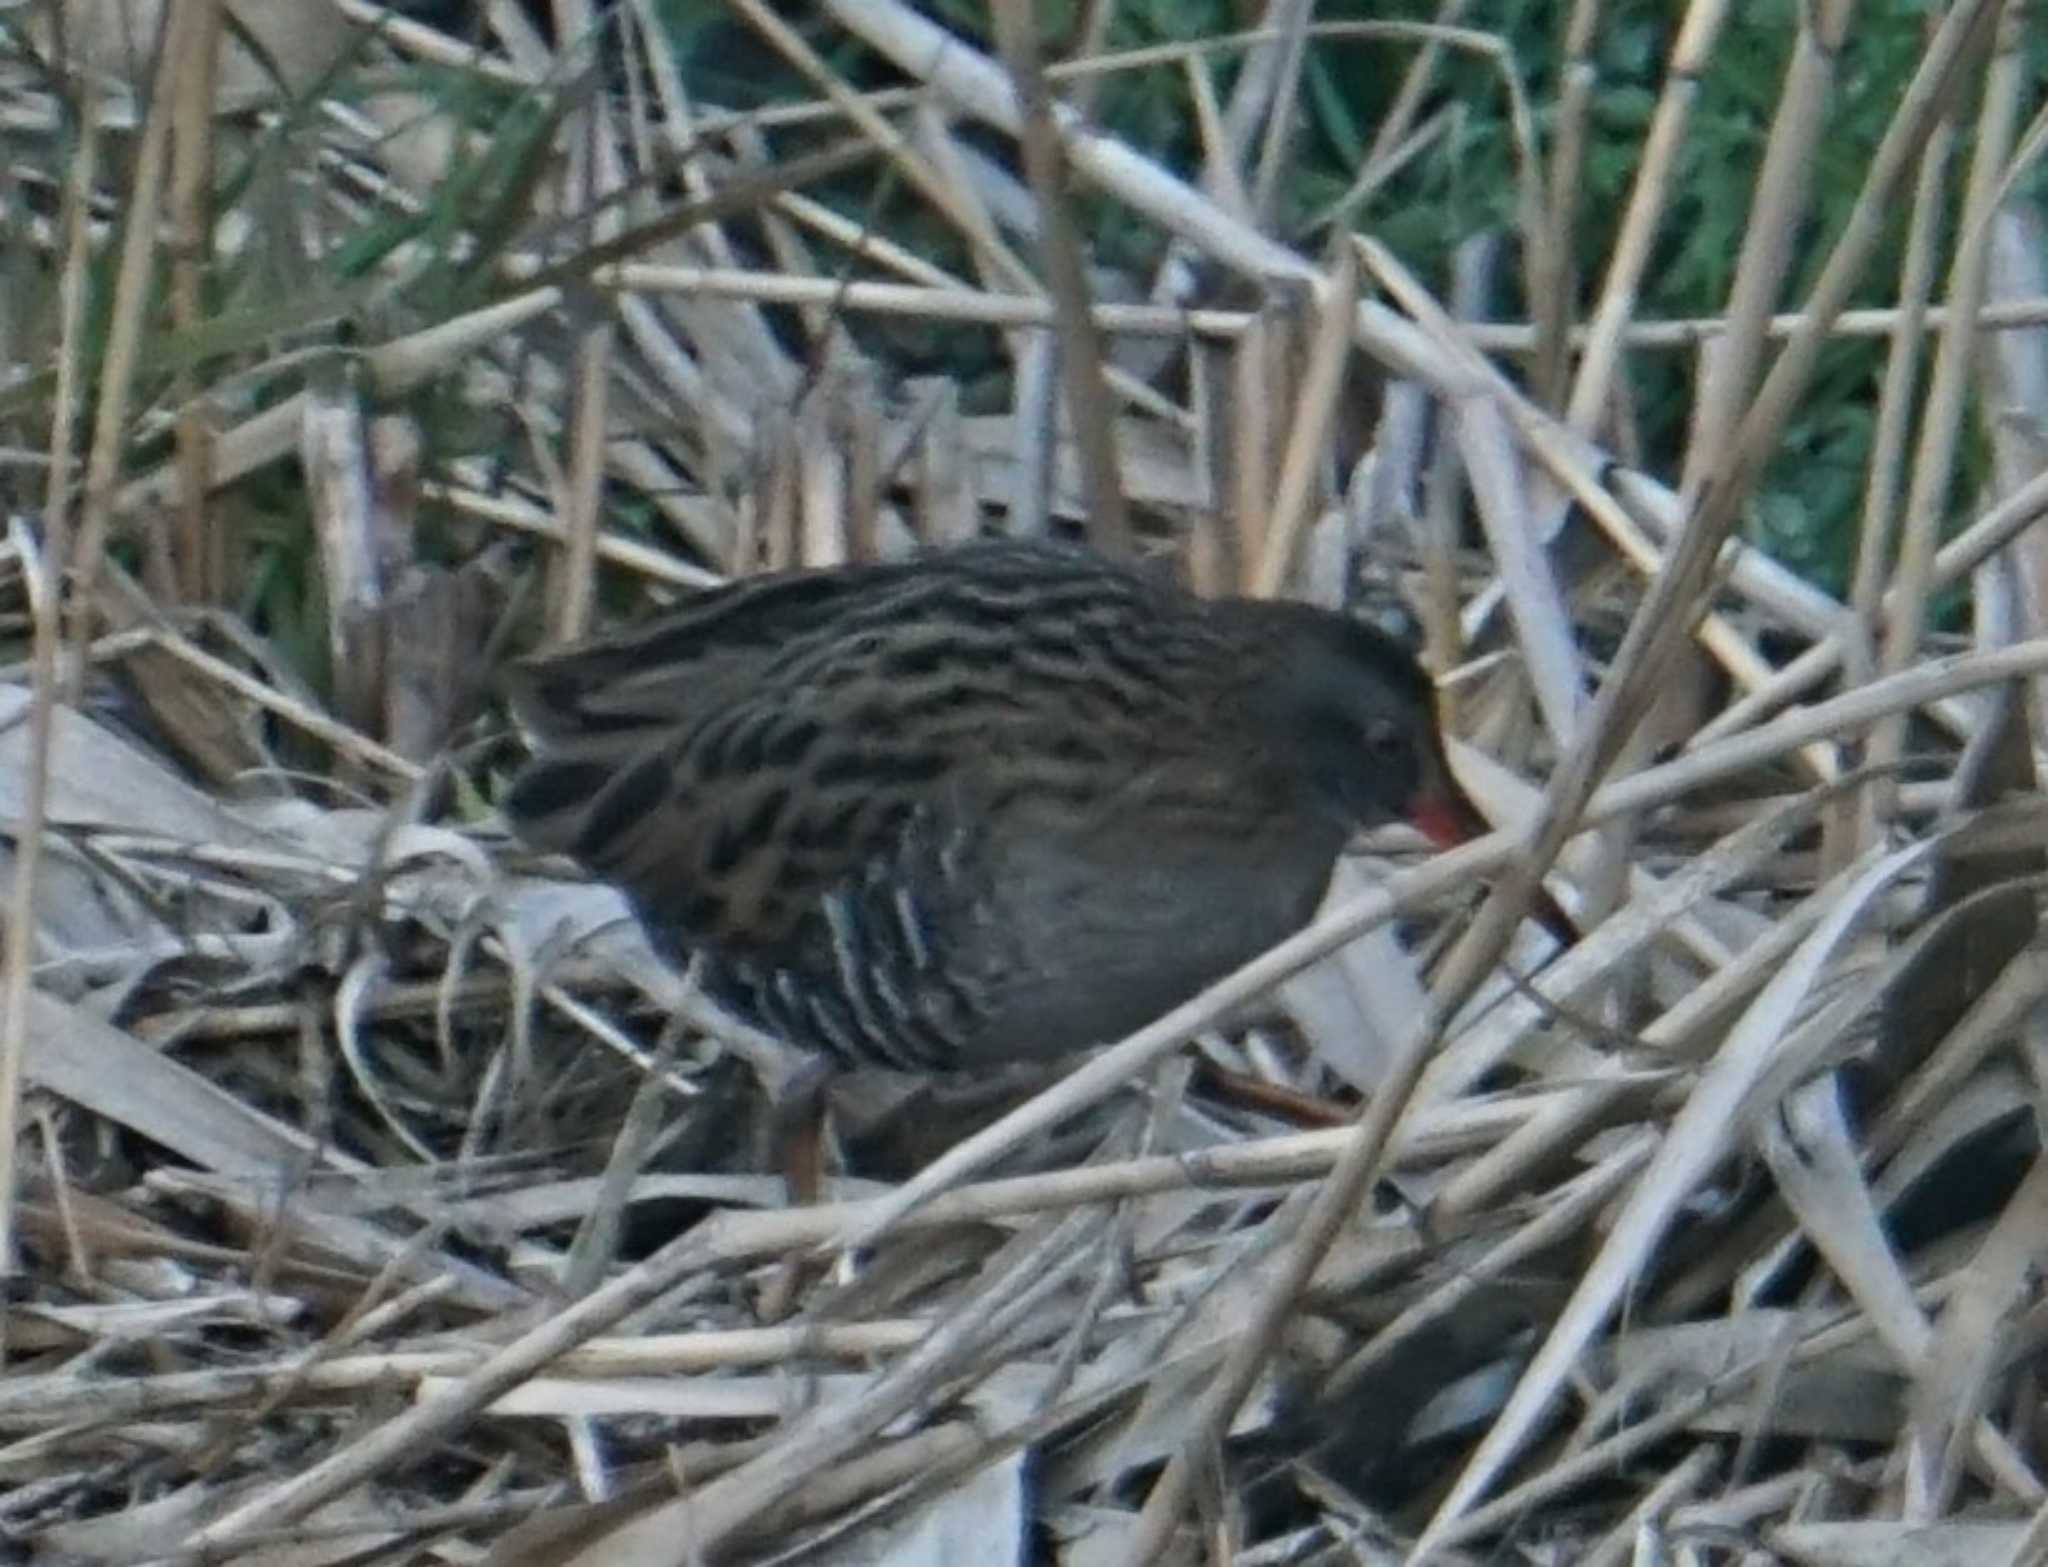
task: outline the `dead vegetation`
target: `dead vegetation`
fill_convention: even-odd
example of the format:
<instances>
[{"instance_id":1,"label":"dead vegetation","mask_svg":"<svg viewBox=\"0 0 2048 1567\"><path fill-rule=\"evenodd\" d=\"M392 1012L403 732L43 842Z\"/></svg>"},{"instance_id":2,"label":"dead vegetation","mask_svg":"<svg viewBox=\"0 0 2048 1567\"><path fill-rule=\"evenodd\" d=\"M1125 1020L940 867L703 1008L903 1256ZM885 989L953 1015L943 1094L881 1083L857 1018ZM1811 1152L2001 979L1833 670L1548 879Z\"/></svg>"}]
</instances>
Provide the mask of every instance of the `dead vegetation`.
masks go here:
<instances>
[{"instance_id":1,"label":"dead vegetation","mask_svg":"<svg viewBox=\"0 0 2048 1567\"><path fill-rule=\"evenodd\" d=\"M995 0L1004 59L896 0L730 0L763 54L808 77L813 97L738 114L691 95L650 2L488 7L470 40L360 1L14 6L0 18L10 152L2 395L22 505L0 554L0 610L17 642L0 732L0 809L9 823L0 1238L15 1256L0 1377L0 1555L41 1562L2048 1562L2038 1366L2043 862L2037 691L2048 666L2041 217L2017 196L2046 136L2024 6L1959 0L1929 32L1846 223L1816 236L1808 175L1853 6L1801 11L1725 313L1639 320L1643 281L1723 8L1691 7L1610 254L1573 253L1585 117L1600 90L1568 68L1556 102L1524 103L1499 40L1452 26L1313 22L1276 0L1257 31L1148 57L1039 58L1021 0ZM520 858L488 810L511 752L488 689L500 649L573 634L730 572L1084 523L1104 545L1171 555L1203 587L1406 596L1440 672L1471 790L1501 827L1471 846L1419 860L1405 840L1348 866L1309 930L1141 1034L993 1106L857 1084L842 1107L851 1169L834 1202L793 1211L745 1134L767 1046L706 1015L602 891ZM1359 192L1411 156L1446 51L1496 60L1521 158L1511 243L1482 235L1442 299L1387 244L1348 233L1313 255L1273 237L1269 189L1311 49L1378 24L1411 41L1413 94L1378 133ZM1844 334L1884 339L1847 602L1745 543L1745 518L1825 347ZM1077 119L1112 73L1184 72L1203 134L1201 167L1182 174ZM1682 355L1693 384L1681 462L1622 461L1631 355ZM1194 1091L1196 1055L1361 1109L1323 1131L1288 1127ZM928 255L821 196L855 176L889 185L942 238ZM1141 288L1092 265L1093 221L1142 228L1158 265ZM985 341L989 387L905 371L929 341ZM761 1293L793 1257L823 1269L793 1318L764 1321ZM1522 920L1540 876L1584 938L1560 954ZM823 35L889 63L894 84L853 83L816 48ZM1527 320L1479 319L1503 268ZM1967 594L1966 641L1929 617Z\"/></svg>"}]
</instances>

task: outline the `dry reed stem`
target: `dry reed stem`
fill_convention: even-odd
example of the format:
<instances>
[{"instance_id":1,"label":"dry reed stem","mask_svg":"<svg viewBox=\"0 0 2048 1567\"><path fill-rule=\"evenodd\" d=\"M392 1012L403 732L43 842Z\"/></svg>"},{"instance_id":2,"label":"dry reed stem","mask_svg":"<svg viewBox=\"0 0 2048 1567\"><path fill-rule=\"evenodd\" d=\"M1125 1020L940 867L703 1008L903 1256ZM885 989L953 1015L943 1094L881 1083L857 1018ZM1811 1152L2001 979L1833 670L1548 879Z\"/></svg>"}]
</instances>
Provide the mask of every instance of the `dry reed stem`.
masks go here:
<instances>
[{"instance_id":1,"label":"dry reed stem","mask_svg":"<svg viewBox=\"0 0 2048 1567\"><path fill-rule=\"evenodd\" d=\"M60 575L69 554L74 432L84 365L82 325L87 273L88 222L98 147L98 128L90 110L81 118L78 148L64 186L65 257L60 286L60 330L50 438L52 456L47 503L49 521L40 552L28 541L16 541L29 591L32 620L30 747L25 800L12 879L8 893L3 965L0 969L0 1274L13 1278L17 1264L15 1217L20 1199L18 1159L23 1140L19 1112L28 1046L27 1033L37 926L36 902L41 850L47 821L52 711L58 699L58 660L62 637ZM0 1355L6 1348L5 1318L0 1316Z\"/></svg>"},{"instance_id":2,"label":"dry reed stem","mask_svg":"<svg viewBox=\"0 0 2048 1567\"><path fill-rule=\"evenodd\" d=\"M1254 596L1274 596L1291 576L1308 523L1316 474L1322 461L1351 344L1349 326L1355 314L1358 294L1357 254L1348 243L1338 243L1328 277L1317 283L1317 315L1297 398L1292 402L1280 469L1270 503L1262 508L1263 525L1256 549L1245 539L1246 558L1252 565L1247 587Z\"/></svg>"},{"instance_id":3,"label":"dry reed stem","mask_svg":"<svg viewBox=\"0 0 2048 1567\"><path fill-rule=\"evenodd\" d=\"M1637 167L1636 177L1616 238L1591 325L1589 343L1580 361L1565 411L1566 424L1582 435L1591 435L1608 405L1619 361L1620 328L1631 317L1660 216L1670 197L1670 188L1700 72L1726 14L1726 0L1690 0L1672 46L1664 84Z\"/></svg>"},{"instance_id":4,"label":"dry reed stem","mask_svg":"<svg viewBox=\"0 0 2048 1567\"><path fill-rule=\"evenodd\" d=\"M1825 128L1825 113L1835 67L1855 0L1831 0L1827 7L1801 13L1794 50L1772 125L1729 296L1728 327L1699 390L1679 488L1681 495L1697 495L1707 473L1720 461L1740 411L1755 386L1764 342L1763 325L1781 294L1792 263L1793 239L1807 210L1816 147Z\"/></svg>"},{"instance_id":5,"label":"dry reed stem","mask_svg":"<svg viewBox=\"0 0 2048 1567\"><path fill-rule=\"evenodd\" d=\"M594 283L636 292L685 294L1001 326L1054 326L1057 313L1048 299L968 288L943 272L797 197L777 197L777 208L799 214L805 222L894 271L923 281L894 283L865 279L834 279L768 271L634 261L604 263L591 272ZM1099 329L1111 334L1235 339L1251 328L1258 313L1233 309L1094 302L1088 313ZM1723 317L1675 320L1635 320L1621 338L1623 347L1686 350L1723 334ZM1472 347L1492 353L1518 355L1531 352L1538 342L1538 328L1514 323L1470 322L1462 335ZM2048 298L2028 298L1984 306L1976 321L1981 330L2009 330L2036 326L2048 319ZM1831 329L1837 337L1887 336L1898 328L1902 309L1873 307L1840 312ZM1806 323L1805 312L1785 311L1768 316L1762 330L1773 340L1789 337ZM514 257L507 269L515 276L532 276L541 269L538 259ZM1926 323L1939 328L1951 312L1938 304L1925 309ZM1567 334L1569 346L1584 348L1588 328Z\"/></svg>"},{"instance_id":6,"label":"dry reed stem","mask_svg":"<svg viewBox=\"0 0 2048 1567\"><path fill-rule=\"evenodd\" d=\"M741 12L805 77L816 83L911 183L953 223L979 259L992 268L1006 284L1027 295L1036 292L1029 270L1001 240L991 225L960 200L957 188L931 167L888 122L842 84L839 78L800 37L757 0L733 0Z\"/></svg>"},{"instance_id":7,"label":"dry reed stem","mask_svg":"<svg viewBox=\"0 0 2048 1567\"><path fill-rule=\"evenodd\" d=\"M1936 552L1928 587L1934 591L1954 583L2037 521L2048 508L2048 475L2042 475L1993 506L1989 511ZM1760 713L1781 705L1828 676L1843 653L1844 634L1839 630L1821 638L1777 672L1775 677L1704 725L1688 744L1695 746L1708 744L1755 722ZM1903 591L1895 585L1887 588L1882 602L1887 615L1903 602Z\"/></svg>"},{"instance_id":8,"label":"dry reed stem","mask_svg":"<svg viewBox=\"0 0 2048 1567\"><path fill-rule=\"evenodd\" d=\"M1628 505L1629 491L1613 479L1604 485L1594 477L1585 446L1518 399L1507 406L1519 434L1548 477L1582 507L1629 562L1651 580L1665 569L1665 558ZM1471 352L1460 331L1384 248L1361 238L1360 245L1377 278L1462 365L1468 382L1487 383L1490 373L1484 362ZM1754 646L1721 615L1710 611L1701 620L1696 634L1703 645L1747 688L1758 691L1770 683L1769 666ZM1817 779L1828 781L1836 772L1831 757L1817 751L1802 758ZM1568 711L1577 707L1576 694L1566 698L1558 691L1553 657L1551 711ZM1744 547L1736 543L1737 561L1730 577L1740 573ZM1458 397L1477 396L1477 389L1468 384ZM1645 490L1655 490L1652 481L1643 480Z\"/></svg>"},{"instance_id":9,"label":"dry reed stem","mask_svg":"<svg viewBox=\"0 0 2048 1567\"><path fill-rule=\"evenodd\" d=\"M1550 786L1544 810L1528 835L1527 857L1503 880L1451 959L1441 983L1443 995L1462 999L1496 958L1608 762L1633 722L1676 634L1692 622L1699 592L1789 408L1810 376L1827 326L1876 244L1883 207L1926 136L1975 35L1996 6L1961 6L1948 16L1931 44L1869 171L1856 206L1814 289L1807 327L1787 344L1740 428L1731 461L1704 492L1665 568L1639 606L1586 726L1585 742L1566 755Z\"/></svg>"},{"instance_id":10,"label":"dry reed stem","mask_svg":"<svg viewBox=\"0 0 2048 1567\"><path fill-rule=\"evenodd\" d=\"M1984 294L1991 214L2014 143L2022 79L2017 36L2024 7L2008 12L2000 26L1980 108L1962 215L1961 237L1950 266L1948 291L1953 311L1941 334L1922 411L1892 584L1899 592L1890 602L1878 666L1887 675L1905 667L1917 655L1924 631L1927 593L1938 537L1943 497L1948 493L1958 452L1977 333L1967 324L1981 307ZM1904 750L1904 724L1888 721L1870 735L1869 756L1880 767L1894 762ZM1889 813L1889 798L1881 793L1875 804L1881 816Z\"/></svg>"},{"instance_id":11,"label":"dry reed stem","mask_svg":"<svg viewBox=\"0 0 2048 1567\"><path fill-rule=\"evenodd\" d=\"M41 843L47 828L52 710L56 702L59 601L56 577L23 529L9 529L22 571L35 627L26 799L6 906L5 969L0 975L0 1276L13 1278L17 1272L14 1220L19 1194L18 1157L25 1142L20 1121L21 1089L26 1072L28 1015L36 934L37 890ZM0 1355L7 1350L6 1316L0 1314Z\"/></svg>"},{"instance_id":12,"label":"dry reed stem","mask_svg":"<svg viewBox=\"0 0 2048 1567\"><path fill-rule=\"evenodd\" d=\"M1899 285L1900 312L1891 335L1871 448L1849 608L1842 632L1843 670L1851 684L1866 681L1876 671L1883 594L1893 555L1907 432L1912 415L1925 334L1927 303L1932 293L1937 236L1955 138L1953 123L1946 119L1935 128L1923 153L1916 182ZM1879 828L1873 802L1865 800L1861 820L1834 824L1833 853L1845 856L1873 843Z\"/></svg>"},{"instance_id":13,"label":"dry reed stem","mask_svg":"<svg viewBox=\"0 0 2048 1567\"><path fill-rule=\"evenodd\" d=\"M1432 36L1426 40L1411 60L1402 81L1377 129L1365 161L1368 169L1388 159L1396 144L1406 137L1421 107L1432 78L1441 62L1444 45L1442 38ZM1469 0L1440 0L1438 11L1432 21L1432 28L1447 30L1459 27Z\"/></svg>"},{"instance_id":14,"label":"dry reed stem","mask_svg":"<svg viewBox=\"0 0 2048 1567\"><path fill-rule=\"evenodd\" d=\"M65 563L75 583L73 639L81 644L89 638L99 572L115 508L115 488L126 442L129 402L145 318L152 300L151 271L159 238L157 221L167 144L177 108L178 74L187 54L185 44L201 6L187 2L173 7L157 64L150 111L134 166L125 216L122 250L99 382L93 436L88 455L74 557Z\"/></svg>"},{"instance_id":15,"label":"dry reed stem","mask_svg":"<svg viewBox=\"0 0 2048 1567\"><path fill-rule=\"evenodd\" d=\"M199 0L182 35L187 57L176 64L177 99L171 129L171 166L168 183L169 216L174 232L170 284L170 319L175 330L196 335L204 322L206 265L211 233L212 115L216 95L222 24L220 0ZM195 376L182 376L172 393L180 406L178 434L179 492L173 535L164 549L151 555L152 564L168 556L172 580L152 584L158 595L186 602L216 602L224 589L225 568L219 528L209 527L205 499L211 488L211 424L199 403L199 384Z\"/></svg>"},{"instance_id":16,"label":"dry reed stem","mask_svg":"<svg viewBox=\"0 0 2048 1567\"><path fill-rule=\"evenodd\" d=\"M1297 319L1290 306L1295 302L1284 296L1271 299L1248 331L1239 340L1229 362L1228 429L1217 442L1226 489L1219 484L1219 494L1228 494L1230 527L1224 559L1232 569L1225 580L1233 587L1250 587L1253 568L1267 553L1267 539L1274 525L1266 476L1284 463L1285 444L1279 414L1298 397Z\"/></svg>"},{"instance_id":17,"label":"dry reed stem","mask_svg":"<svg viewBox=\"0 0 2048 1567\"><path fill-rule=\"evenodd\" d=\"M1093 323L1080 239L1067 196L1065 156L1054 124L1053 104L1037 46L1035 10L1024 0L994 0L991 14L1021 105L1020 148L1037 206L1040 251L1053 304L1070 434L1079 452L1090 539L1112 555L1129 555L1134 540L1122 490L1100 338Z\"/></svg>"},{"instance_id":18,"label":"dry reed stem","mask_svg":"<svg viewBox=\"0 0 2048 1567\"><path fill-rule=\"evenodd\" d=\"M1541 240L1532 246L1527 279L1533 326L1532 356L1529 368L1533 400L1547 411L1560 414L1569 389L1571 370L1567 346L1579 270L1574 257L1574 234L1580 208L1581 180L1586 160L1593 95L1599 75L1591 57L1600 0L1574 0L1560 40L1562 61L1551 155L1542 191Z\"/></svg>"},{"instance_id":19,"label":"dry reed stem","mask_svg":"<svg viewBox=\"0 0 2048 1567\"><path fill-rule=\"evenodd\" d=\"M576 338L570 372L567 461L563 477L565 492L555 497L566 535L566 549L554 560L546 592L551 611L551 631L558 641L573 641L587 632L590 621L608 437L607 420L614 327L608 318L593 320ZM625 176L604 100L594 95L566 125L570 154L561 204L585 248L599 248L617 241L625 225L617 204ZM581 39L591 35L592 12L581 0L562 0L556 18L566 37Z\"/></svg>"},{"instance_id":20,"label":"dry reed stem","mask_svg":"<svg viewBox=\"0 0 2048 1567\"><path fill-rule=\"evenodd\" d=\"M167 653L200 674L329 745L342 755L410 783L424 775L420 767L327 715L197 647L187 639L165 628L150 628L146 633L148 645Z\"/></svg>"},{"instance_id":21,"label":"dry reed stem","mask_svg":"<svg viewBox=\"0 0 2048 1567\"><path fill-rule=\"evenodd\" d=\"M1233 105L1233 115L1243 125L1255 117L1263 122L1246 205L1247 221L1262 230L1272 229L1282 170L1288 158L1298 118L1299 97L1313 7L1309 0L1273 0L1266 16L1277 23L1279 43L1273 54L1275 65L1260 102L1254 104L1241 99Z\"/></svg>"}]
</instances>

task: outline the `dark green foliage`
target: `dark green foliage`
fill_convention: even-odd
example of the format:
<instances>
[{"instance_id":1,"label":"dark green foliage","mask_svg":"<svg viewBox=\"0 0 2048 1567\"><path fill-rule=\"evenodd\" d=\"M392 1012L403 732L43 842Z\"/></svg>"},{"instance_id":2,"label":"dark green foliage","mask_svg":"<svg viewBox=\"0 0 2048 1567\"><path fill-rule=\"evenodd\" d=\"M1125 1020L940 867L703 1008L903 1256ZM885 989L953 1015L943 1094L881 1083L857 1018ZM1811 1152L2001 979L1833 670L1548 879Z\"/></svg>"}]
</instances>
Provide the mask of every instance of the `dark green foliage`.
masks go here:
<instances>
[{"instance_id":1,"label":"dark green foliage","mask_svg":"<svg viewBox=\"0 0 2048 1567\"><path fill-rule=\"evenodd\" d=\"M1637 314L1644 318L1709 316L1723 311L1749 220L1752 192L1796 35L1797 0L1766 0L1733 9L1701 77ZM1434 144L1349 216L1442 287L1453 247L1476 231L1515 224L1517 158L1500 58L1455 46L1446 50L1416 124L1444 117ZM1275 218L1284 237L1310 248L1366 155L1421 45L1417 38L1345 34L1346 23L1433 20L1435 0L1335 0L1316 9L1321 35L1307 51ZM1867 341L1838 345L1770 475L1754 523L1755 536L1792 565L1833 587L1845 582L1852 555L1882 345ZM1588 155L1576 181L1575 308L1582 317L1596 299L1661 94L1678 11L1646 0L1606 6L1588 60L1596 77ZM1840 67L1785 309L1805 295L1842 225L1925 41L1926 0L1875 0L1861 10ZM703 94L739 106L810 95L800 81L714 0L672 0L664 9ZM1183 68L1177 61L1114 72L1097 80L1091 110L1104 129L1186 177L1197 177L1200 148ZM1563 69L1564 0L1501 0L1472 7L1463 25L1498 40L1533 109L1543 157L1548 157ZM1217 0L1133 0L1113 8L1109 53L1173 43L1200 45L1219 96L1226 99L1243 50L1225 41L1248 13ZM1689 354L1646 349L1626 367L1642 440L1653 466L1671 472L1686 434L1692 368ZM1080 207L1098 262L1143 271L1158 240L1083 192ZM860 56L811 6L781 8L855 83L879 88L897 80L884 64ZM867 218L955 264L957 244L908 193ZM930 14L981 48L994 51L983 0L930 0ZM1084 8L1066 1L1037 7L1049 60L1071 56ZM1903 234L1894 232L1864 279L1858 303L1888 304ZM1498 309L1519 316L1529 309L1513 276ZM2048 63L2048 43L2036 35L2027 47ZM835 199L861 199L851 181Z\"/></svg>"}]
</instances>

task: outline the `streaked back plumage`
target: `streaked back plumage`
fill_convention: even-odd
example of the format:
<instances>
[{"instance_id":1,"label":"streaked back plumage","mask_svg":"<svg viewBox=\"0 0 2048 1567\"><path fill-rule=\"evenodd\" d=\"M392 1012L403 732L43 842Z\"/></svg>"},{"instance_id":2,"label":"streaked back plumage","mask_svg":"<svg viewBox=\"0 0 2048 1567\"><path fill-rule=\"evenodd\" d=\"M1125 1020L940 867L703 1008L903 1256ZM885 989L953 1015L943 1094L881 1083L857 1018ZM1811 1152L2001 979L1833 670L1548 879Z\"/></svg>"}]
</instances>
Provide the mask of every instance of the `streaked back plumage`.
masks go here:
<instances>
[{"instance_id":1,"label":"streaked back plumage","mask_svg":"<svg viewBox=\"0 0 2048 1567\"><path fill-rule=\"evenodd\" d=\"M1074 1048L1125 1032L1284 935L1307 918L1351 829L1398 814L1420 771L1440 764L1425 681L1402 650L1344 619L1296 605L1199 601L1163 578L1060 545L980 544L906 563L760 576L699 595L640 628L518 666L511 703L539 753L505 800L507 818L536 846L565 852L626 891L661 949L703 952L712 991L758 1023L845 1058L927 1069Z\"/></svg>"}]
</instances>

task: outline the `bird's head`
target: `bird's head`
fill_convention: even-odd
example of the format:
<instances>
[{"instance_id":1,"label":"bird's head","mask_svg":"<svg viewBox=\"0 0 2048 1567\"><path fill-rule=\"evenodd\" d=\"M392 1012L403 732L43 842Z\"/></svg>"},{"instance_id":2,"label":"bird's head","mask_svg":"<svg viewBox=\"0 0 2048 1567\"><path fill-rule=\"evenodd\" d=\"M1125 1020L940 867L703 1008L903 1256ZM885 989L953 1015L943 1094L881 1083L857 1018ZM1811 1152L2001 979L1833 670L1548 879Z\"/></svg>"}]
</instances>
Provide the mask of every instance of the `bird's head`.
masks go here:
<instances>
[{"instance_id":1,"label":"bird's head","mask_svg":"<svg viewBox=\"0 0 2048 1567\"><path fill-rule=\"evenodd\" d=\"M1349 830L1407 820L1440 847L1453 846L1489 830L1451 771L1440 730L1433 683L1408 649L1385 633L1344 616L1297 603L1239 601L1231 610L1262 641L1265 669L1252 690L1259 722L1302 762L1313 802Z\"/></svg>"}]
</instances>

